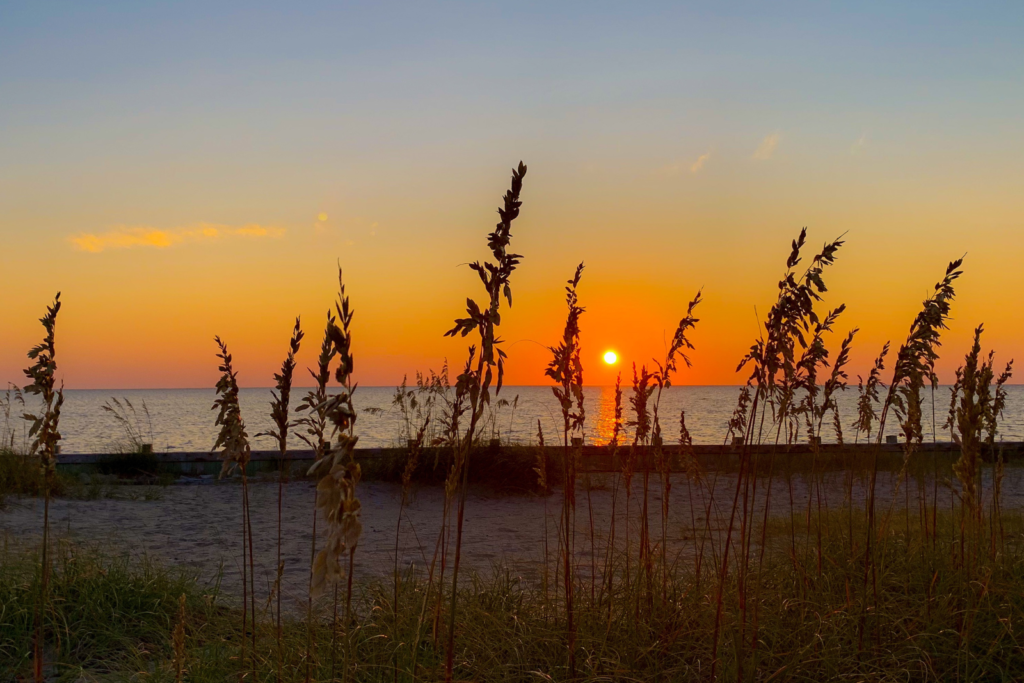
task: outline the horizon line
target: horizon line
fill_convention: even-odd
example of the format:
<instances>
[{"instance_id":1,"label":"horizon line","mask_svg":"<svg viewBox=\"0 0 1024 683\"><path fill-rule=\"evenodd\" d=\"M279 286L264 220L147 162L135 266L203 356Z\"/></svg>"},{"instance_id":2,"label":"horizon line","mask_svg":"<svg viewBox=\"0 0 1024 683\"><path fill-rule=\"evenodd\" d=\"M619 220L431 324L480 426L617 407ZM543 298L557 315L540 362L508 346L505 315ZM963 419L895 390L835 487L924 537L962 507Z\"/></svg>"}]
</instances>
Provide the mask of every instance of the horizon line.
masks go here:
<instances>
[{"instance_id":1,"label":"horizon line","mask_svg":"<svg viewBox=\"0 0 1024 683\"><path fill-rule=\"evenodd\" d=\"M186 391L203 390L216 391L214 386L197 386L195 387L140 387L130 388L126 387L118 388L69 388L65 387L64 391L102 391L109 392L132 391ZM692 388L739 388L748 385L742 384L679 384L673 383L669 388L687 387ZM516 385L503 385L502 389L519 388L551 388L555 386L550 384L518 384ZM401 385L357 385L357 388L370 389L397 389ZM275 390L276 386L269 385L265 386L247 386L239 387L240 390ZM583 384L584 388L614 388L615 384ZM1005 386L1024 386L1024 382L1008 382ZM293 385L292 389L311 389L315 386L297 386ZM623 391L632 390L630 385L622 385ZM954 385L942 383L937 386L944 387L949 387ZM407 388L415 389L417 385L407 385ZM328 389L338 387L329 385ZM855 388L852 384L846 388ZM21 389L18 385L9 384Z\"/></svg>"}]
</instances>

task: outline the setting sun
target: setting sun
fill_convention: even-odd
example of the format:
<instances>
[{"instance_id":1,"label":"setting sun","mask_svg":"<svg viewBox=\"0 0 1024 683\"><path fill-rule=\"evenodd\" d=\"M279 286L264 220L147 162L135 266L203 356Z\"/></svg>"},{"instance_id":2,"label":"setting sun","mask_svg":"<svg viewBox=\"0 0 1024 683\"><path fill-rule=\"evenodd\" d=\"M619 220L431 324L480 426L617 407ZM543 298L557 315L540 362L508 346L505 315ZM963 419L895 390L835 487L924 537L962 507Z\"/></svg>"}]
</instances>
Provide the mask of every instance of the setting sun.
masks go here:
<instances>
[{"instance_id":1,"label":"setting sun","mask_svg":"<svg viewBox=\"0 0 1024 683\"><path fill-rule=\"evenodd\" d=\"M615 364L618 359L617 354L613 351L610 350L604 353L603 358L604 362L610 365Z\"/></svg>"}]
</instances>

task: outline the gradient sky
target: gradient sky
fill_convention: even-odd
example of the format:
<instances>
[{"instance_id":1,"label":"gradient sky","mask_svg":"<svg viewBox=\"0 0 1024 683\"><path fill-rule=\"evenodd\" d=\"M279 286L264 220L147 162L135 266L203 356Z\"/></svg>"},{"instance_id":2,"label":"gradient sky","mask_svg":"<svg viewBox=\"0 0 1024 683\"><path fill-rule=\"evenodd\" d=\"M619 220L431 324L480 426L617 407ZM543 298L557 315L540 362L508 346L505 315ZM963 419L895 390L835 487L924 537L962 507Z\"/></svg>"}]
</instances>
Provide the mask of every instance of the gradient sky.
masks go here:
<instances>
[{"instance_id":1,"label":"gradient sky","mask_svg":"<svg viewBox=\"0 0 1024 683\"><path fill-rule=\"evenodd\" d=\"M1000 359L1024 356L1024 40L1022 3L417 3L0 3L0 381L23 382L24 353L41 335L37 320L58 288L65 303L58 326L58 360L68 388L211 387L217 375L213 335L227 339L246 386L269 386L298 313L309 332L301 363L312 362L341 260L356 313L357 378L365 385L392 385L405 374L464 359L465 343L441 338L480 283L464 263L487 256L485 238L515 162L530 165L512 246L525 257L513 280L515 306L503 319L511 384L544 384L545 346L556 342L564 316L562 285L581 259L587 264L581 289L587 383L610 384L616 372L599 361L607 348L639 363L659 355L695 290L705 287L691 370L682 372L679 383L739 384L735 368L774 297L790 241L806 224L812 248L845 232L847 243L830 275L827 305L848 304L835 338L859 326L853 372L862 372L885 339L902 340L919 305L950 259L968 254L940 369L947 380L980 321Z\"/></svg>"}]
</instances>

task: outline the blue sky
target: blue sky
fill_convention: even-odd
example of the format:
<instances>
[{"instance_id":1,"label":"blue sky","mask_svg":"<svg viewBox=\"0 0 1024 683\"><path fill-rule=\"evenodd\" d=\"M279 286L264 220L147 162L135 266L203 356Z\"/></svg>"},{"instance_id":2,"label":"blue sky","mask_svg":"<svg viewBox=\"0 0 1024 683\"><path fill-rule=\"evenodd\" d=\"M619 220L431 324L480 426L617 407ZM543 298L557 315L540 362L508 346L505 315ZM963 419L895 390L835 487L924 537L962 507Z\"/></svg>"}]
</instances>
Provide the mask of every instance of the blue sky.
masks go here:
<instances>
[{"instance_id":1,"label":"blue sky","mask_svg":"<svg viewBox=\"0 0 1024 683\"><path fill-rule=\"evenodd\" d=\"M902 333L904 319L947 260L970 251L976 276L964 290L966 324L950 334L962 342L977 319L986 319L994 339L1024 351L1010 265L1023 256L1021 184L1024 180L1024 4L1014 3L103 3L0 3L0 233L6 238L0 265L16 282L0 316L15 322L0 362L4 377L16 371L40 306L58 287L80 293L95 319L156 300L191 325L201 315L181 301L196 294L180 283L228 263L241 291L263 291L268 269L300 281L316 262L328 289L335 258L347 263L379 326L379 382L437 361L449 348L432 341L412 350L385 340L402 336L394 320L422 315L440 329L457 311L466 277L454 267L475 256L510 166L523 157L531 166L524 240L533 249L520 281L537 308L531 321L557 321L561 273L586 258L595 292L628 292L666 303L650 335L657 340L676 313L668 302L704 283L722 319L742 315L769 296L787 241L806 224L817 242L850 230L850 267L837 283L852 312L883 304L858 363L874 355L873 345ZM77 237L168 230L175 240L169 249L125 248L92 255L75 248ZM242 226L270 226L282 239L200 246L195 225L227 226L220 233L238 235ZM250 326L221 316L194 331L202 340L221 321L251 343L264 375L272 355ZM109 325L93 328L71 331L82 349L116 345ZM422 263L445 264L433 299L417 299ZM143 275L158 270L166 275L127 293L109 274ZM707 362L720 382L744 343ZM299 293L295 308L319 310L319 299ZM155 313L141 313L147 330L160 325ZM900 261L879 273L879 258ZM200 351L176 360L184 368ZM206 377L196 368L187 383Z\"/></svg>"}]
</instances>

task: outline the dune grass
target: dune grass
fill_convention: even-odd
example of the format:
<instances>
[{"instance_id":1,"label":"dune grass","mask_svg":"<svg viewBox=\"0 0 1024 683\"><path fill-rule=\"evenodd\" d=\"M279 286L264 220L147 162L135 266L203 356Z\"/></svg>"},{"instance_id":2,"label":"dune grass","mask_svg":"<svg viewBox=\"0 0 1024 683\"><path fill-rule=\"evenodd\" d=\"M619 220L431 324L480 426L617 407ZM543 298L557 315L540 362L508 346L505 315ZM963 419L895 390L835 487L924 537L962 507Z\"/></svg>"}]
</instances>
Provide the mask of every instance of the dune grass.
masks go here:
<instances>
[{"instance_id":1,"label":"dune grass","mask_svg":"<svg viewBox=\"0 0 1024 683\"><path fill-rule=\"evenodd\" d=\"M362 529L352 355L353 314L339 273L339 297L327 323L315 378L318 386L301 400L302 420L291 422L288 399L300 333L297 322L271 410L282 456L289 427L316 451L309 594L303 614L284 615L279 592L261 606L256 601L251 515L246 474L250 451L231 355L219 337L218 438L226 473L240 469L242 482L242 600L219 600L217 592L171 570L101 548L85 549L49 541L46 512L54 489L62 389L56 386L53 333L59 297L42 321L48 336L32 350L28 392L42 395L43 411L30 418L31 455L42 466L38 481L13 456L0 463L0 481L45 497L42 551L5 550L0 571L0 649L6 678L213 681L420 681L937 680L1022 680L1024 652L1019 634L1024 608L1024 517L1000 505L1003 465L995 447L1011 364L997 376L993 354L982 355L980 325L951 392L947 425L960 450L954 463L925 458L921 418L929 383L934 397L939 341L951 311L962 260L953 261L924 302L898 351L886 386L886 343L861 391L852 440L874 444L860 463L849 462L841 504L826 489L826 474L837 462L820 448L822 424L830 418L841 440L843 423L835 396L848 386L846 369L857 329L848 331L833 354L827 344L846 307L823 308L827 276L844 241L834 239L803 266L806 229L793 241L775 303L739 369L750 371L729 427L737 463L724 493L693 454L684 415L679 415L679 445L665 445L659 396L686 357L701 292L690 302L663 363L632 365L632 442L620 449L626 526L618 544L612 527L602 548L590 519L588 557L577 539L576 501L585 415L582 398L580 266L567 284L567 323L548 370L563 416L560 459L525 447L506 464L481 445L488 413L502 385L506 357L498 334L503 300L512 307L511 276L522 258L508 249L526 167L519 164L487 243L495 261L471 263L488 294L482 306L472 299L447 336L474 335L462 373L449 386L446 371L418 377L416 393L401 387L396 397L409 447L388 466L406 493L419 468L443 478L445 492L440 530L428 569L388 575L358 586L352 579ZM543 581L526 581L511 564L480 575L460 566L470 478L504 473L547 489L559 474L563 505L551 521L556 545L552 567L545 519ZM685 465L690 523L669 529L671 459ZM880 445L887 420L898 423L903 452L889 463ZM892 496L879 495L878 473L888 466L897 472ZM613 456L622 432L622 394L617 380ZM981 485L984 453L996 453L989 492ZM804 433L811 452L795 462L786 451ZM686 556L669 557L669 537L693 542ZM856 500L852 480L860 474L868 483L864 500ZM328 542L315 546L317 517ZM430 459L424 447L428 443L446 455ZM340 392L327 393L332 372ZM793 489L796 464L804 484ZM909 477L919 479L913 501Z\"/></svg>"},{"instance_id":2,"label":"dune grass","mask_svg":"<svg viewBox=\"0 0 1024 683\"><path fill-rule=\"evenodd\" d=\"M722 621L718 676L735 679L740 655L754 659L753 680L1020 680L1024 675L1024 636L1017 627L1024 615L1024 517L1005 514L1006 551L994 560L981 556L968 582L955 558L960 519L945 511L937 516L937 543L914 523L909 537L893 532L875 560L880 565L878 599L870 605L871 637L860 649L856 645L866 604L849 589L861 579L863 566L851 560L843 533L824 533L822 574L808 574L783 553L771 553L761 570L747 580L746 590L757 597L761 617L756 651L738 646L742 625L735 613ZM577 680L709 680L718 580L712 571L696 577L691 563L680 563L665 575L668 599L637 621L634 606L646 600L646 581L639 573L627 584L618 565L614 596L577 591L574 601L577 676L571 678L565 653L566 614L563 606L509 567L496 567L485 575L464 572L456 624L459 647L453 661L455 679L480 681ZM61 544L55 553L46 623L50 677L64 680L173 681L179 662L186 681L225 681L237 672L240 605L218 595L216 585L204 585L186 574L104 548ZM351 620L342 625L351 644L343 654L350 681L412 680L412 650L425 583L423 576L406 574L395 602L395 586L386 579L357 587ZM32 616L39 579L37 555L9 548L0 558L0 681L29 675ZM283 619L280 648L262 647L246 664L258 680L305 681L309 667L312 680L332 680L330 605L320 604L310 625L302 618ZM445 651L443 639L420 638L417 656L418 680L436 680L444 675ZM277 628L272 612L263 608L256 623L262 643L274 642ZM790 520L780 517L771 519L768 543L787 546ZM828 530L846 529L848 519L836 511L822 517ZM739 604L738 581L727 581L722 600L728 605ZM311 627L322 645L309 660L306 640ZM862 514L854 522L855 536L864 538L866 519ZM184 595L185 627L179 627L179 599ZM179 655L174 650L175 631L185 634ZM798 540L816 539L816 525Z\"/></svg>"}]
</instances>

